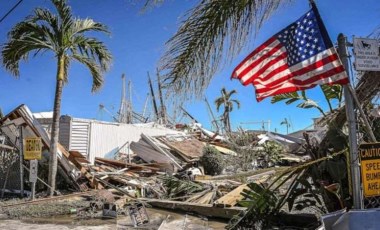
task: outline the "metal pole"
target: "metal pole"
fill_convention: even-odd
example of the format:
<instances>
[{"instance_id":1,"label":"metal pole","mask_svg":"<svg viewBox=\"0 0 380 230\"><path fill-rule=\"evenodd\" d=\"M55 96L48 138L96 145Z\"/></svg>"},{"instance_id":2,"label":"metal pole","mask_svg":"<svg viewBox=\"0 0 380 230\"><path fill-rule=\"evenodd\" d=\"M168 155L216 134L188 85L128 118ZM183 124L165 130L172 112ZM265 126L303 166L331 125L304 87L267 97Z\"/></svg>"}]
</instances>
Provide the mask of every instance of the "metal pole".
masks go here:
<instances>
[{"instance_id":1,"label":"metal pole","mask_svg":"<svg viewBox=\"0 0 380 230\"><path fill-rule=\"evenodd\" d=\"M23 126L19 126L19 138L20 138L19 142L20 146L19 151L20 165L19 163L20 169L20 193L21 197L24 197L24 182L23 177L24 179L23 161L23 153L24 149L23 138Z\"/></svg>"},{"instance_id":2,"label":"metal pole","mask_svg":"<svg viewBox=\"0 0 380 230\"><path fill-rule=\"evenodd\" d=\"M353 204L355 209L362 209L363 205L363 201L361 191L360 171L360 167L358 155L358 151L356 123L355 113L353 100L349 90L348 86L343 86L345 99L345 103L346 113L349 131L350 163L351 171ZM338 52L341 60L346 70L347 75L349 76L349 70L348 56L346 44L346 38L342 33L338 35Z\"/></svg>"},{"instance_id":3,"label":"metal pole","mask_svg":"<svg viewBox=\"0 0 380 230\"><path fill-rule=\"evenodd\" d=\"M30 167L29 176L29 180L31 183L31 200L34 200L35 198L35 190L37 178L38 162L36 159L34 160L30 160Z\"/></svg>"}]
</instances>

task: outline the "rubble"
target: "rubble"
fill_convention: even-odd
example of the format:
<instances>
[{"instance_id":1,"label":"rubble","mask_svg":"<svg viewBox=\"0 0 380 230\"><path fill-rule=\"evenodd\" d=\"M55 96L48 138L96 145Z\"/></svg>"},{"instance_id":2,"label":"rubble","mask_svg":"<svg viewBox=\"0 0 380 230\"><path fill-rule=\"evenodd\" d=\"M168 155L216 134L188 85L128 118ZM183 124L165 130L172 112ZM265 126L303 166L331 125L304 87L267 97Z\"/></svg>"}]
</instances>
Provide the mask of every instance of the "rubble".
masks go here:
<instances>
[{"instance_id":1,"label":"rubble","mask_svg":"<svg viewBox=\"0 0 380 230\"><path fill-rule=\"evenodd\" d=\"M89 159L89 155L82 154L81 150L70 150L61 145L58 146L59 164L59 174L63 179L58 185L57 195L61 193L68 195L61 195L51 198L44 198L47 184L46 174L39 174L38 181L37 200L30 201L20 200L14 203L7 201L1 203L0 213L5 214L10 218L36 217L58 215L73 215L77 218L97 218L101 217L114 218L129 215L134 226L139 226L139 220L144 219L140 214L146 211L135 211L149 206L191 213L207 217L229 219L246 209L238 204L246 198L241 193L249 188L247 184L251 182L265 183L275 174L287 167L279 167L268 169L259 169L237 173L227 172L224 165L217 173L223 172L222 175L204 175L205 169L199 163L204 153L205 147L209 147L217 151L221 162L229 158L239 158L239 153L229 148L221 136L198 127L198 131L193 133L173 132L167 135L150 136L149 133L141 133L139 141L124 141L124 145L117 147L118 154L114 154L114 159L96 156ZM13 151L17 155L20 150L19 143L21 126L27 136L41 137L44 151L49 151L49 135L38 122L26 106L22 105L3 118L0 123L1 133L8 138L7 146L3 143L0 147ZM39 162L42 173L46 165L46 154ZM168 214L166 219L162 220L160 229L164 229L170 219ZM23 168L28 172L28 161L22 160ZM147 215L142 224L146 224L150 221ZM122 152L125 146L129 147L127 153ZM28 186L23 193L29 195ZM188 218L184 219L185 224Z\"/></svg>"}]
</instances>

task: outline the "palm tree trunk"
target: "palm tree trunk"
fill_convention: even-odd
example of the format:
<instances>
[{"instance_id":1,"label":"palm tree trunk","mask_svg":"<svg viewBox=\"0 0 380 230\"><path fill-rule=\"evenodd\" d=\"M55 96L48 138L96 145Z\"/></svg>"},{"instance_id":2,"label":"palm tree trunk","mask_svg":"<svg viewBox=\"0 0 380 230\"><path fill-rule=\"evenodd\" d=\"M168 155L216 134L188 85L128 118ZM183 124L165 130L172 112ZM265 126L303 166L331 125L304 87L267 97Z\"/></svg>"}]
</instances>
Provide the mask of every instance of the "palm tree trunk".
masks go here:
<instances>
[{"instance_id":1,"label":"palm tree trunk","mask_svg":"<svg viewBox=\"0 0 380 230\"><path fill-rule=\"evenodd\" d=\"M55 94L53 114L53 121L51 133L50 149L49 168L49 173L48 182L51 187L49 189L49 195L53 197L56 186L57 162L58 137L59 131L59 123L61 104L61 99L63 86L64 72L64 58L60 57L58 61L57 76L56 89Z\"/></svg>"},{"instance_id":2,"label":"palm tree trunk","mask_svg":"<svg viewBox=\"0 0 380 230\"><path fill-rule=\"evenodd\" d=\"M231 126L229 114L228 112L226 117L227 123L226 121L228 132L231 133Z\"/></svg>"}]
</instances>

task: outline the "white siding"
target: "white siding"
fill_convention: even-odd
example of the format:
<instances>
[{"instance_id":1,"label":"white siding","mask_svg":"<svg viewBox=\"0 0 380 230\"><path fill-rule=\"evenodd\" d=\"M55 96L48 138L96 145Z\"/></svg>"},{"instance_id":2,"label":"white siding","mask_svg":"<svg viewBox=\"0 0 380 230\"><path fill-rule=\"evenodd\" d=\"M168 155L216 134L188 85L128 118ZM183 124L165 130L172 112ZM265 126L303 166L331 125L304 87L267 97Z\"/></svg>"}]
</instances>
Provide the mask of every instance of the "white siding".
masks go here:
<instances>
[{"instance_id":1,"label":"white siding","mask_svg":"<svg viewBox=\"0 0 380 230\"><path fill-rule=\"evenodd\" d=\"M133 141L137 142L140 138L140 135L143 133L150 136L157 136L169 134L179 134L180 132L173 130L168 129L161 126L149 127L143 127L131 124L106 123L104 122L91 122L90 149L88 159L93 164L95 157L113 158L115 154L119 149L122 146L127 142L131 143ZM127 154L129 145L127 145L120 151Z\"/></svg>"},{"instance_id":2,"label":"white siding","mask_svg":"<svg viewBox=\"0 0 380 230\"><path fill-rule=\"evenodd\" d=\"M170 134L181 134L181 132L165 128L159 125L153 124L124 124L86 119L74 118L65 115L60 121L61 128L60 133L60 142L69 150L75 150L86 156L91 163L94 163L95 157L110 158L112 159L119 150L126 142L130 143L133 141L137 142L139 140L142 133L151 136L158 136ZM124 153L128 153L129 143L119 151Z\"/></svg>"},{"instance_id":3,"label":"white siding","mask_svg":"<svg viewBox=\"0 0 380 230\"><path fill-rule=\"evenodd\" d=\"M80 120L73 118L71 122L71 130L70 145L69 149L72 150L79 151L82 155L87 156L88 154L89 138L90 126L90 122L86 121Z\"/></svg>"}]
</instances>

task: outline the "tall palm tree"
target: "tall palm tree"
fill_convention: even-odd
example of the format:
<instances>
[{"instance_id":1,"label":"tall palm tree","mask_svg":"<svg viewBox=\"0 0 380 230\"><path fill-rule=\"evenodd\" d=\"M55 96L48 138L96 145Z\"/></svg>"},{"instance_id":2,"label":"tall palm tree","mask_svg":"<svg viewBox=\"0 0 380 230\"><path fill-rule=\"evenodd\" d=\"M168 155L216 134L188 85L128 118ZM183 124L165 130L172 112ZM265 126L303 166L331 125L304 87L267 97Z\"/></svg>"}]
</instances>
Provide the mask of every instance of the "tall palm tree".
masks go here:
<instances>
[{"instance_id":1,"label":"tall palm tree","mask_svg":"<svg viewBox=\"0 0 380 230\"><path fill-rule=\"evenodd\" d=\"M288 135L288 130L291 125L288 121L287 118L283 118L285 119L279 124L281 125L285 125L286 127L286 132Z\"/></svg>"},{"instance_id":2,"label":"tall palm tree","mask_svg":"<svg viewBox=\"0 0 380 230\"><path fill-rule=\"evenodd\" d=\"M59 122L62 91L64 84L68 82L68 69L72 61L76 61L86 66L91 73L93 82L92 87L93 92L97 91L101 86L103 82L103 73L108 70L112 59L110 52L104 44L96 38L86 36L86 32L98 32L109 33L107 27L100 23L95 22L91 19L83 19L75 18L72 14L71 9L68 5L66 0L51 0L56 9L57 14L53 14L48 9L36 8L32 15L28 16L25 20L18 23L12 28L8 35L8 41L2 47L1 53L3 66L16 77L20 76L19 69L19 61L28 59L30 54L34 55L48 51L53 53L56 59L57 63L56 84L50 147L49 175L50 195L52 196L54 192L56 184L57 162L57 150L59 127Z\"/></svg>"},{"instance_id":3,"label":"tall palm tree","mask_svg":"<svg viewBox=\"0 0 380 230\"><path fill-rule=\"evenodd\" d=\"M263 0L259 1L255 0L200 0L198 5L188 12L185 19L177 32L167 43L167 48L161 60L160 68L162 72L165 85L169 87L176 93L185 99L193 97L194 95L200 97L209 84L212 78L221 65L226 61L231 61L240 51L246 43L258 30L266 19L283 6L294 0ZM152 3L163 2L156 0L146 0Z\"/></svg>"},{"instance_id":4,"label":"tall palm tree","mask_svg":"<svg viewBox=\"0 0 380 230\"><path fill-rule=\"evenodd\" d=\"M237 93L237 91L236 90L232 90L229 92L223 87L221 90L221 97L220 97L215 100L215 104L218 112L219 112L219 110L222 105L224 106L224 110L223 115L222 114L224 126L227 132L231 132L230 116L229 115L232 110L233 110L234 104L235 103L239 109L240 107L240 103L238 100L234 99L231 98L233 94Z\"/></svg>"}]
</instances>

